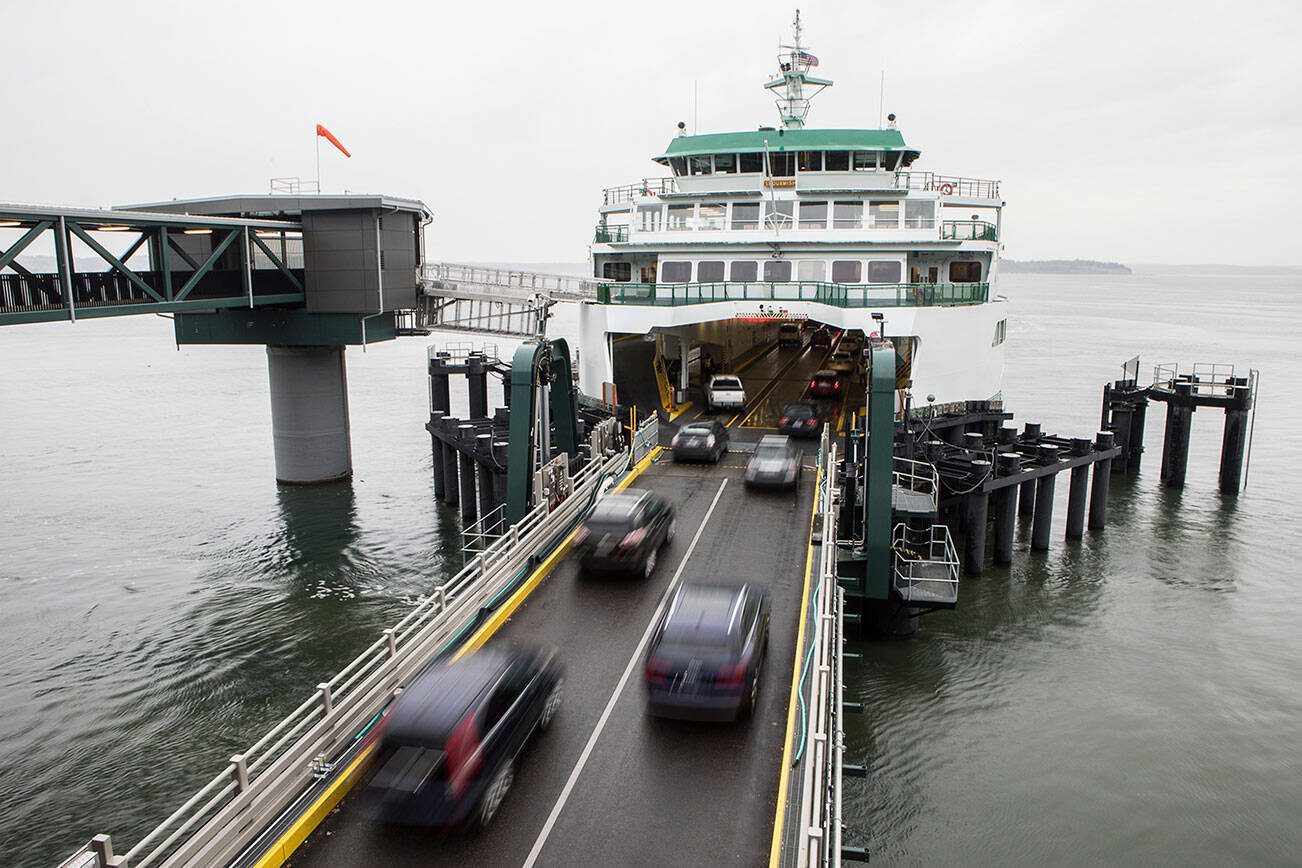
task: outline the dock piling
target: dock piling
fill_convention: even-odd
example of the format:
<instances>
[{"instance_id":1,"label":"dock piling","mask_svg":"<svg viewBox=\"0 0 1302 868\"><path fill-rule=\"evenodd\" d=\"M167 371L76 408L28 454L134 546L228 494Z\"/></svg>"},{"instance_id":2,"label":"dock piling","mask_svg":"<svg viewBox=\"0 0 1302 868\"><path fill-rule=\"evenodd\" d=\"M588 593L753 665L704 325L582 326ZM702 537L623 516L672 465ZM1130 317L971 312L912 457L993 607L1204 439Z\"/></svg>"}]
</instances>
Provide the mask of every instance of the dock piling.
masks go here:
<instances>
[{"instance_id":1,"label":"dock piling","mask_svg":"<svg viewBox=\"0 0 1302 868\"><path fill-rule=\"evenodd\" d=\"M1111 459L1101 459L1093 464L1093 470L1089 509L1088 526L1090 530L1103 530L1106 525L1106 517L1111 471ZM1094 450L1099 451L1111 449L1115 444L1113 431L1099 431L1094 442Z\"/></svg>"},{"instance_id":2,"label":"dock piling","mask_svg":"<svg viewBox=\"0 0 1302 868\"><path fill-rule=\"evenodd\" d=\"M1194 382L1185 380L1174 382L1174 397L1168 402L1162 460L1161 479L1166 487L1183 488L1186 478L1189 444L1193 414L1196 408L1193 399Z\"/></svg>"},{"instance_id":3,"label":"dock piling","mask_svg":"<svg viewBox=\"0 0 1302 868\"><path fill-rule=\"evenodd\" d=\"M1016 503L1018 495L1018 485L1008 485L995 490L993 494L995 514L994 519L994 562L999 565L1006 565L1012 563L1012 556L1016 522ZM1013 475L1021 471L1021 455L1015 452L1002 452L997 457L997 469L1000 476Z\"/></svg>"}]
</instances>

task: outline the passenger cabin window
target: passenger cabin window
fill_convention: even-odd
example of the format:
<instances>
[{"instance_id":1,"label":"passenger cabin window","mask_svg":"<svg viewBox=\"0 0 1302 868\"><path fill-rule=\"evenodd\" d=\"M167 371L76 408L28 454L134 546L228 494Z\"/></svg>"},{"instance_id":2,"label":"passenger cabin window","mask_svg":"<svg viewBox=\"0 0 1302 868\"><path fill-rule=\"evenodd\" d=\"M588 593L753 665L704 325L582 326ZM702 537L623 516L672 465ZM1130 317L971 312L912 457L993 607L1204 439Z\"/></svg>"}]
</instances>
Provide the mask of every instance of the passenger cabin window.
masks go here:
<instances>
[{"instance_id":1,"label":"passenger cabin window","mask_svg":"<svg viewBox=\"0 0 1302 868\"><path fill-rule=\"evenodd\" d=\"M774 177L789 177L793 175L795 163L794 154L783 152L771 152L769 155L769 174Z\"/></svg>"},{"instance_id":2,"label":"passenger cabin window","mask_svg":"<svg viewBox=\"0 0 1302 868\"><path fill-rule=\"evenodd\" d=\"M627 282L631 281L631 263L624 261L615 261L603 263L603 277L612 280L619 282Z\"/></svg>"},{"instance_id":3,"label":"passenger cabin window","mask_svg":"<svg viewBox=\"0 0 1302 868\"><path fill-rule=\"evenodd\" d=\"M671 231L685 231L691 228L690 224L695 206L690 204L668 205L667 213L666 228Z\"/></svg>"},{"instance_id":4,"label":"passenger cabin window","mask_svg":"<svg viewBox=\"0 0 1302 868\"><path fill-rule=\"evenodd\" d=\"M732 204L732 217L731 228L735 230L752 230L758 228L760 207L759 203L747 203L737 202Z\"/></svg>"},{"instance_id":5,"label":"passenger cabin window","mask_svg":"<svg viewBox=\"0 0 1302 868\"><path fill-rule=\"evenodd\" d=\"M758 263L755 261L743 261L733 261L730 265L730 280L739 282L750 281L756 281L758 273Z\"/></svg>"},{"instance_id":6,"label":"passenger cabin window","mask_svg":"<svg viewBox=\"0 0 1302 868\"><path fill-rule=\"evenodd\" d=\"M949 282L956 283L975 283L981 281L982 268L980 261L954 261L949 264Z\"/></svg>"},{"instance_id":7,"label":"passenger cabin window","mask_svg":"<svg viewBox=\"0 0 1302 868\"><path fill-rule=\"evenodd\" d=\"M714 156L714 167L716 173L737 173L737 159L735 154L719 154Z\"/></svg>"},{"instance_id":8,"label":"passenger cabin window","mask_svg":"<svg viewBox=\"0 0 1302 868\"><path fill-rule=\"evenodd\" d=\"M660 264L660 283L687 283L691 281L691 271L692 263L687 261L665 261Z\"/></svg>"},{"instance_id":9,"label":"passenger cabin window","mask_svg":"<svg viewBox=\"0 0 1302 868\"><path fill-rule=\"evenodd\" d=\"M689 164L692 175L708 175L712 174L712 158L708 155L703 156L694 156L689 159Z\"/></svg>"},{"instance_id":10,"label":"passenger cabin window","mask_svg":"<svg viewBox=\"0 0 1302 868\"><path fill-rule=\"evenodd\" d=\"M850 152L842 151L829 151L824 154L824 165L825 171L849 171L849 166Z\"/></svg>"},{"instance_id":11,"label":"passenger cabin window","mask_svg":"<svg viewBox=\"0 0 1302 868\"><path fill-rule=\"evenodd\" d=\"M743 153L738 156L739 169L741 173L760 173L764 171L764 157L762 153Z\"/></svg>"},{"instance_id":12,"label":"passenger cabin window","mask_svg":"<svg viewBox=\"0 0 1302 868\"><path fill-rule=\"evenodd\" d=\"M905 200L905 228L916 229L934 228L935 200L913 200Z\"/></svg>"},{"instance_id":13,"label":"passenger cabin window","mask_svg":"<svg viewBox=\"0 0 1302 868\"><path fill-rule=\"evenodd\" d=\"M799 228L804 229L825 229L827 221L827 202L818 202L802 201L800 205L800 212Z\"/></svg>"},{"instance_id":14,"label":"passenger cabin window","mask_svg":"<svg viewBox=\"0 0 1302 868\"><path fill-rule=\"evenodd\" d=\"M791 278L791 262L784 260L767 260L764 266L764 280L770 282L789 282Z\"/></svg>"},{"instance_id":15,"label":"passenger cabin window","mask_svg":"<svg viewBox=\"0 0 1302 868\"><path fill-rule=\"evenodd\" d=\"M655 206L640 206L637 211L638 217L638 224L639 231L648 232L655 232L660 230L661 226L662 209L660 205Z\"/></svg>"},{"instance_id":16,"label":"passenger cabin window","mask_svg":"<svg viewBox=\"0 0 1302 868\"><path fill-rule=\"evenodd\" d=\"M722 203L701 203L699 209L698 228L705 230L721 230L727 227L727 205Z\"/></svg>"},{"instance_id":17,"label":"passenger cabin window","mask_svg":"<svg viewBox=\"0 0 1302 868\"><path fill-rule=\"evenodd\" d=\"M793 224L795 201L787 200L765 202L765 228L788 228Z\"/></svg>"},{"instance_id":18,"label":"passenger cabin window","mask_svg":"<svg viewBox=\"0 0 1302 868\"><path fill-rule=\"evenodd\" d=\"M803 151L798 153L798 170L801 172L809 172L822 171L823 167L822 163L823 153L819 151Z\"/></svg>"},{"instance_id":19,"label":"passenger cabin window","mask_svg":"<svg viewBox=\"0 0 1302 868\"><path fill-rule=\"evenodd\" d=\"M683 176L687 175L686 159L681 157L670 158L670 165L674 175L677 176Z\"/></svg>"},{"instance_id":20,"label":"passenger cabin window","mask_svg":"<svg viewBox=\"0 0 1302 868\"><path fill-rule=\"evenodd\" d=\"M858 260L838 260L832 262L832 283L860 283L862 279L862 263Z\"/></svg>"},{"instance_id":21,"label":"passenger cabin window","mask_svg":"<svg viewBox=\"0 0 1302 868\"><path fill-rule=\"evenodd\" d=\"M840 201L834 203L833 224L835 229L856 229L861 227L863 216L863 201Z\"/></svg>"},{"instance_id":22,"label":"passenger cabin window","mask_svg":"<svg viewBox=\"0 0 1302 868\"><path fill-rule=\"evenodd\" d=\"M853 168L857 171L875 171L878 167L878 153L871 151L855 151L853 154Z\"/></svg>"},{"instance_id":23,"label":"passenger cabin window","mask_svg":"<svg viewBox=\"0 0 1302 868\"><path fill-rule=\"evenodd\" d=\"M709 260L697 262L697 282L701 283L714 282L722 282L724 279L724 262L716 260Z\"/></svg>"},{"instance_id":24,"label":"passenger cabin window","mask_svg":"<svg viewBox=\"0 0 1302 868\"><path fill-rule=\"evenodd\" d=\"M902 265L899 261L891 260L883 261L869 261L868 266L868 282L875 284L892 284L901 282L902 270Z\"/></svg>"},{"instance_id":25,"label":"passenger cabin window","mask_svg":"<svg viewBox=\"0 0 1302 868\"><path fill-rule=\"evenodd\" d=\"M826 269L826 262L819 260L803 260L798 263L797 272L798 280L810 282L821 282L825 281Z\"/></svg>"},{"instance_id":26,"label":"passenger cabin window","mask_svg":"<svg viewBox=\"0 0 1302 868\"><path fill-rule=\"evenodd\" d=\"M870 227L876 229L888 228L893 229L899 227L899 203L895 201L871 201L869 207Z\"/></svg>"}]
</instances>

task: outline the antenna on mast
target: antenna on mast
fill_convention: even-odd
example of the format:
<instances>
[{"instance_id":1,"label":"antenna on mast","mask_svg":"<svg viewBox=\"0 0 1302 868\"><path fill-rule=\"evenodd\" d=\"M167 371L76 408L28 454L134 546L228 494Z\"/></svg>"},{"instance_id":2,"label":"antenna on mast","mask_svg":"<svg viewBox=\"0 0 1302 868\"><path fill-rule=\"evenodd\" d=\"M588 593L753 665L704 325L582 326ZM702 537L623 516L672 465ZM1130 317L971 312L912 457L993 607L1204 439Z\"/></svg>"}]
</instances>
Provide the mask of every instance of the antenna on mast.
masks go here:
<instances>
[{"instance_id":1,"label":"antenna on mast","mask_svg":"<svg viewBox=\"0 0 1302 868\"><path fill-rule=\"evenodd\" d=\"M778 94L777 104L783 128L790 129L803 128L812 98L824 89L832 85L832 81L811 76L809 71L820 64L818 58L805 50L802 41L803 27L798 8L793 23L794 44L780 44L778 58L779 74L771 78L763 87ZM811 91L806 91L806 87L813 87Z\"/></svg>"}]
</instances>

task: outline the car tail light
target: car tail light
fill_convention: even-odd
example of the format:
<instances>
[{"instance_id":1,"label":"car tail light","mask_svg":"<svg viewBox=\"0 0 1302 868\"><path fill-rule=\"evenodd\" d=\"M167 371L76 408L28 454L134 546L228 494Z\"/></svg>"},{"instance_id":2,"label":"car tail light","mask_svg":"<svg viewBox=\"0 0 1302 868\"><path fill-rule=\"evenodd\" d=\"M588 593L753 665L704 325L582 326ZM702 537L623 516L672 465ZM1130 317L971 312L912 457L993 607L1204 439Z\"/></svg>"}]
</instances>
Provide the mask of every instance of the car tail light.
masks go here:
<instances>
[{"instance_id":1,"label":"car tail light","mask_svg":"<svg viewBox=\"0 0 1302 868\"><path fill-rule=\"evenodd\" d=\"M640 528L631 532L624 537L619 544L621 548L633 548L640 544L646 536L646 528Z\"/></svg>"},{"instance_id":2,"label":"car tail light","mask_svg":"<svg viewBox=\"0 0 1302 868\"><path fill-rule=\"evenodd\" d=\"M447 742L447 755L448 785L453 797L461 797L482 765L483 760L476 715L472 713L467 716L452 733Z\"/></svg>"},{"instance_id":3,"label":"car tail light","mask_svg":"<svg viewBox=\"0 0 1302 868\"><path fill-rule=\"evenodd\" d=\"M790 418L786 416L782 416L778 421L779 426L783 426L789 424Z\"/></svg>"},{"instance_id":4,"label":"car tail light","mask_svg":"<svg viewBox=\"0 0 1302 868\"><path fill-rule=\"evenodd\" d=\"M647 682L657 684L662 683L668 679L672 673L671 666L660 658L653 657L646 662L644 669L645 678Z\"/></svg>"},{"instance_id":5,"label":"car tail light","mask_svg":"<svg viewBox=\"0 0 1302 868\"><path fill-rule=\"evenodd\" d=\"M734 665L724 666L719 669L715 679L716 684L724 686L735 686L740 684L744 677L746 669L746 663L743 661Z\"/></svg>"},{"instance_id":6,"label":"car tail light","mask_svg":"<svg viewBox=\"0 0 1302 868\"><path fill-rule=\"evenodd\" d=\"M818 386L818 382L815 378L815 380L811 380L810 384L810 388L815 390Z\"/></svg>"}]
</instances>

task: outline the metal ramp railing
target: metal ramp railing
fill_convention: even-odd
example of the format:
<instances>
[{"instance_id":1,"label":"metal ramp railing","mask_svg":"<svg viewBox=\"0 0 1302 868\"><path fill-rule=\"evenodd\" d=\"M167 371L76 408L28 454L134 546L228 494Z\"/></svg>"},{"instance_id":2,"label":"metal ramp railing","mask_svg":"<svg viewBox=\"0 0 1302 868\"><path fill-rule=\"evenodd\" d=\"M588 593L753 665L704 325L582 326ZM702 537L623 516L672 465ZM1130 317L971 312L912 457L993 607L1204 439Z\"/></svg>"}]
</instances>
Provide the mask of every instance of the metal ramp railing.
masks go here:
<instances>
[{"instance_id":1,"label":"metal ramp railing","mask_svg":"<svg viewBox=\"0 0 1302 868\"><path fill-rule=\"evenodd\" d=\"M895 456L892 474L892 507L896 512L909 513L936 514L940 489L938 470L933 463Z\"/></svg>"},{"instance_id":2,"label":"metal ramp railing","mask_svg":"<svg viewBox=\"0 0 1302 868\"><path fill-rule=\"evenodd\" d=\"M901 522L895 526L892 533L892 547L894 554L893 588L903 601L912 605L932 607L953 607L957 604L959 579L959 559L947 525L936 524L927 529L915 529Z\"/></svg>"}]
</instances>

